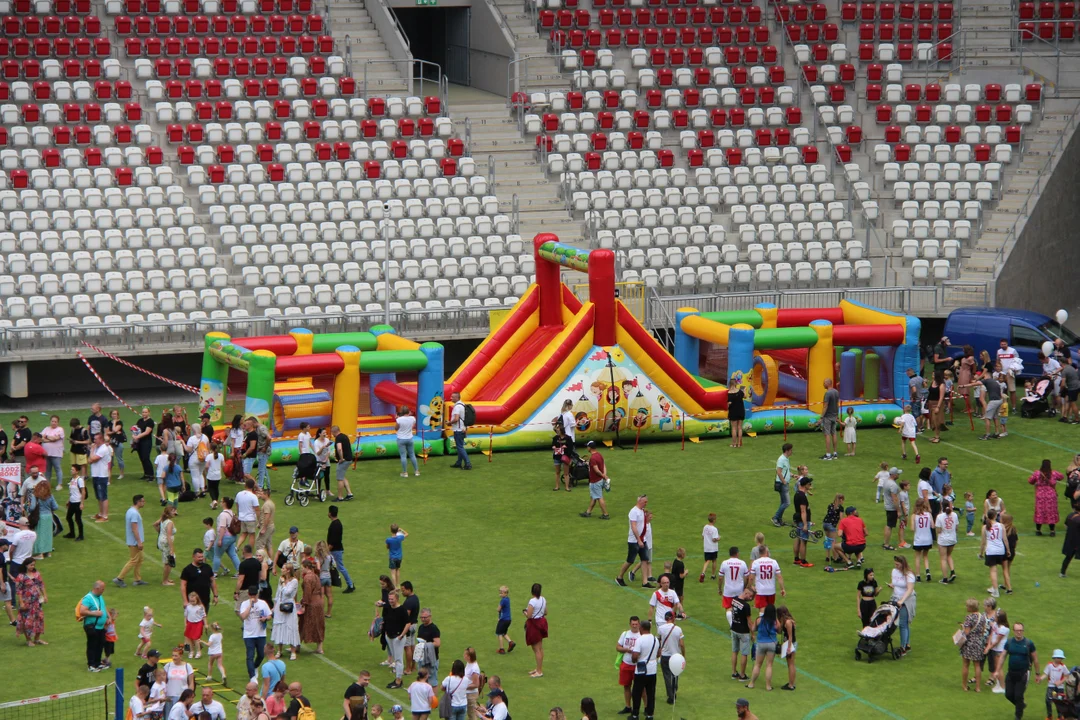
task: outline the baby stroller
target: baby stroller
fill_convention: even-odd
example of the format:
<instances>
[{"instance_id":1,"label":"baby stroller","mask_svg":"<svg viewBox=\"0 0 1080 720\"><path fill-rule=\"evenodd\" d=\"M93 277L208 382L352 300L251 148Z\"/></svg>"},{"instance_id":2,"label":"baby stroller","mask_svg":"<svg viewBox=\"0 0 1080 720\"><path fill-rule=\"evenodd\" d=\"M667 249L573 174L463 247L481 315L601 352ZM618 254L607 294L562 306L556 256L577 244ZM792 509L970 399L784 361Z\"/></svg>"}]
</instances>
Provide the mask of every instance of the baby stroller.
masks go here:
<instances>
[{"instance_id":1,"label":"baby stroller","mask_svg":"<svg viewBox=\"0 0 1080 720\"><path fill-rule=\"evenodd\" d=\"M1080 696L1078 696L1078 684L1080 684L1080 666L1074 666L1065 678L1063 689L1053 692L1049 697L1056 707L1059 718L1066 718L1074 720L1080 716Z\"/></svg>"},{"instance_id":2,"label":"baby stroller","mask_svg":"<svg viewBox=\"0 0 1080 720\"><path fill-rule=\"evenodd\" d=\"M865 654L868 663L872 663L875 657L887 654L891 654L894 659L899 659L902 654L899 649L893 647L892 636L896 630L899 610L898 606L891 602L885 602L880 605L871 616L869 625L859 632L859 640L854 653L857 662Z\"/></svg>"},{"instance_id":3,"label":"baby stroller","mask_svg":"<svg viewBox=\"0 0 1080 720\"><path fill-rule=\"evenodd\" d=\"M1021 417L1026 418L1034 418L1049 410L1050 408L1047 398L1052 388L1052 380L1048 378L1042 377L1034 383L1030 393L1026 393L1021 402Z\"/></svg>"},{"instance_id":4,"label":"baby stroller","mask_svg":"<svg viewBox=\"0 0 1080 720\"><path fill-rule=\"evenodd\" d=\"M588 482L590 474L589 467L589 463L578 455L575 451L570 450L569 455L570 459L569 470L570 485L575 488L582 481Z\"/></svg>"},{"instance_id":5,"label":"baby stroller","mask_svg":"<svg viewBox=\"0 0 1080 720\"><path fill-rule=\"evenodd\" d=\"M311 497L316 497L321 502L326 502L327 490L321 487L319 479L322 470L314 454L306 453L300 455L294 468L292 483L290 488L284 499L286 506L292 506L297 500L302 507L308 506Z\"/></svg>"}]
</instances>

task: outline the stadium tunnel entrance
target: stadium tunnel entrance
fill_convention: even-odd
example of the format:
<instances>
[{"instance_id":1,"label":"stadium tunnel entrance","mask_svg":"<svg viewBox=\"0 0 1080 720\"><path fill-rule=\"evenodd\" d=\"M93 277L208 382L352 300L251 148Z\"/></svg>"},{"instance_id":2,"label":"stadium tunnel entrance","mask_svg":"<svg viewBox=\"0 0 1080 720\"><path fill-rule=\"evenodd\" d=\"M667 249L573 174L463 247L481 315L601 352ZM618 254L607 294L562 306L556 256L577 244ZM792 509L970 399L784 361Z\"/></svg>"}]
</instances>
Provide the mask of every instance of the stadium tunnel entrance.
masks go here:
<instances>
[{"instance_id":1,"label":"stadium tunnel entrance","mask_svg":"<svg viewBox=\"0 0 1080 720\"><path fill-rule=\"evenodd\" d=\"M438 64L451 83L470 86L470 36L471 8L466 6L447 7L431 6L414 7L395 7L394 11L407 38L414 58ZM423 73L425 80L436 80L434 68L421 64L414 71L418 76Z\"/></svg>"}]
</instances>

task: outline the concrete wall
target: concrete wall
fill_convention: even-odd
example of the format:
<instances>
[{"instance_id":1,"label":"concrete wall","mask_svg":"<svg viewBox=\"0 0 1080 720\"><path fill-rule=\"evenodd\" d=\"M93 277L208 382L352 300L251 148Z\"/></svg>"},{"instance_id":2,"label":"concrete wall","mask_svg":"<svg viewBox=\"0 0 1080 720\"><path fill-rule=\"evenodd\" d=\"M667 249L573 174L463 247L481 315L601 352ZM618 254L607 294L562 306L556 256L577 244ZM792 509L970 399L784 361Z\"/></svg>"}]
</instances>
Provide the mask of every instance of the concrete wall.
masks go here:
<instances>
[{"instance_id":1,"label":"concrete wall","mask_svg":"<svg viewBox=\"0 0 1080 720\"><path fill-rule=\"evenodd\" d=\"M1023 230L1018 241L1009 255L995 285L995 302L997 306L1032 310L1052 316L1058 309L1064 308L1075 316L1080 305L1080 283L1076 282L1075 269L1080 266L1080 245L1077 241L1077 231L1080 225L1080 134L1075 133L1046 186Z\"/></svg>"},{"instance_id":2,"label":"concrete wall","mask_svg":"<svg viewBox=\"0 0 1080 720\"><path fill-rule=\"evenodd\" d=\"M515 56L513 38L501 24L497 11L493 4L488 2L476 2L472 7L470 33L470 73L472 86L499 95L505 95L507 91L508 64Z\"/></svg>"}]
</instances>

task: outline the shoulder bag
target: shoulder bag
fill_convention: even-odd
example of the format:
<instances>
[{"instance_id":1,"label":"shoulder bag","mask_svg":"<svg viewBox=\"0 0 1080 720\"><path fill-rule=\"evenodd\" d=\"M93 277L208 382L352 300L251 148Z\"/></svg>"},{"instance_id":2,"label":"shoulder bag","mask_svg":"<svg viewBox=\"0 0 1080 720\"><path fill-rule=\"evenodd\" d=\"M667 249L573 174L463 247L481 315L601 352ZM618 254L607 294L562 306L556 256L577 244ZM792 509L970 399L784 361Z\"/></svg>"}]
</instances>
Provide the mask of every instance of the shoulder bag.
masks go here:
<instances>
[{"instance_id":1,"label":"shoulder bag","mask_svg":"<svg viewBox=\"0 0 1080 720\"><path fill-rule=\"evenodd\" d=\"M444 720L449 720L452 716L452 695L460 686L460 684L465 680L461 680L452 690L447 686L443 695L439 702L438 709L438 717Z\"/></svg>"}]
</instances>

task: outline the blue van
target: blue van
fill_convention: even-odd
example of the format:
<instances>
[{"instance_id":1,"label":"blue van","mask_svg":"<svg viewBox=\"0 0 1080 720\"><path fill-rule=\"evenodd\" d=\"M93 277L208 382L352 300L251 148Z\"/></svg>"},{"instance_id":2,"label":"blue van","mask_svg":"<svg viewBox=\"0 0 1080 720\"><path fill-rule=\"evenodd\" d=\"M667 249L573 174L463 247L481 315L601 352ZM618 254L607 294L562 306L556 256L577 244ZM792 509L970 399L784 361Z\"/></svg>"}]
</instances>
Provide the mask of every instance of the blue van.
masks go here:
<instances>
[{"instance_id":1,"label":"blue van","mask_svg":"<svg viewBox=\"0 0 1080 720\"><path fill-rule=\"evenodd\" d=\"M1042 344L1060 338L1069 346L1075 363L1080 357L1080 337L1050 317L1030 311L1001 308L965 308L955 310L948 316L943 334L950 339L950 354L956 357L962 357L962 346L971 344L977 355L985 349L993 359L1000 345L1000 341L1003 337L1017 350L1024 365L1023 377L1041 375L1041 364L1038 359Z\"/></svg>"}]
</instances>

